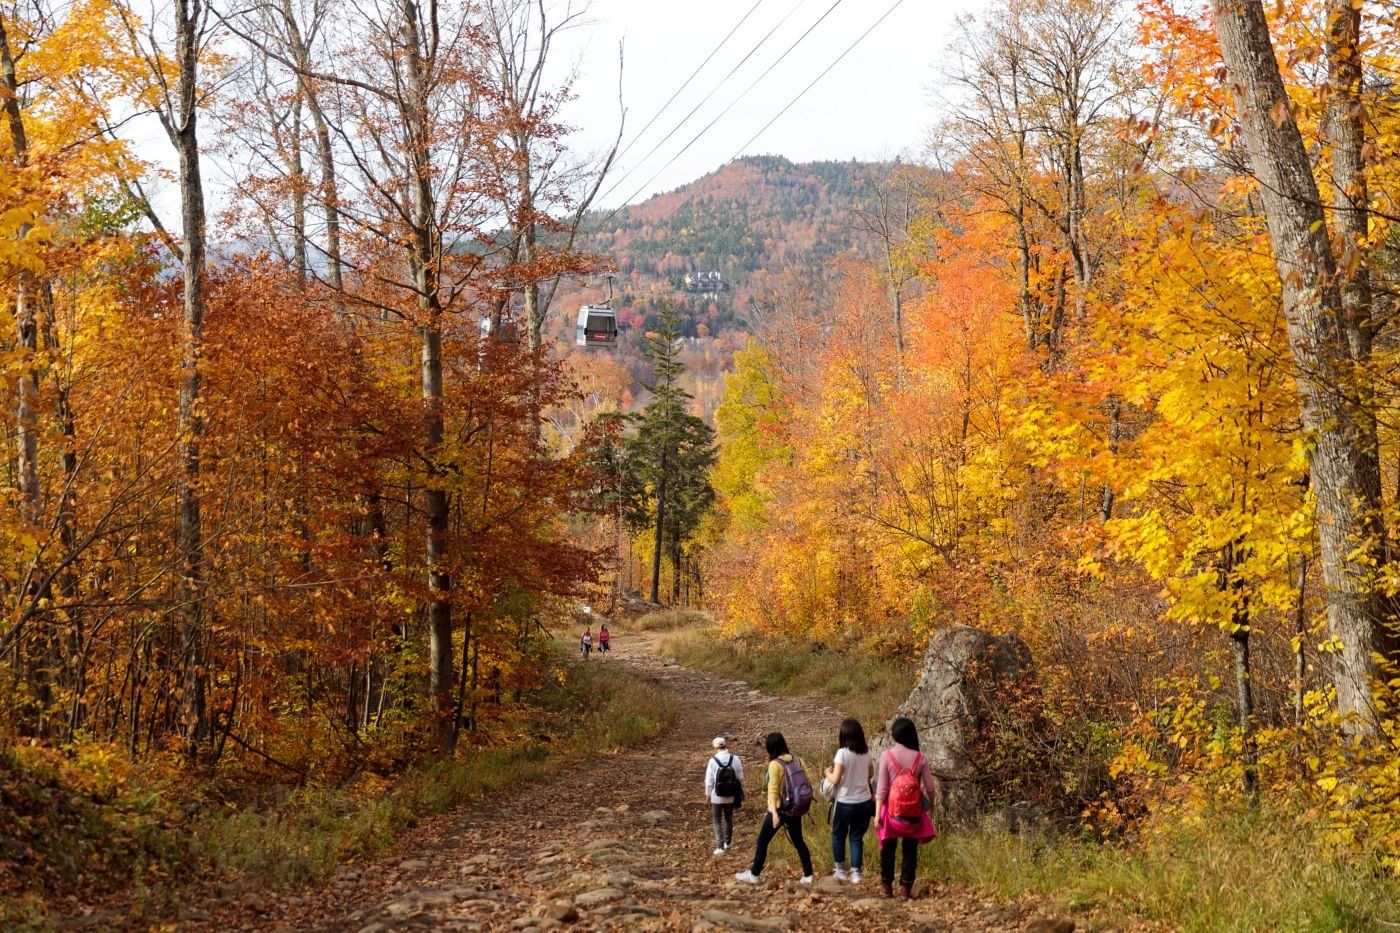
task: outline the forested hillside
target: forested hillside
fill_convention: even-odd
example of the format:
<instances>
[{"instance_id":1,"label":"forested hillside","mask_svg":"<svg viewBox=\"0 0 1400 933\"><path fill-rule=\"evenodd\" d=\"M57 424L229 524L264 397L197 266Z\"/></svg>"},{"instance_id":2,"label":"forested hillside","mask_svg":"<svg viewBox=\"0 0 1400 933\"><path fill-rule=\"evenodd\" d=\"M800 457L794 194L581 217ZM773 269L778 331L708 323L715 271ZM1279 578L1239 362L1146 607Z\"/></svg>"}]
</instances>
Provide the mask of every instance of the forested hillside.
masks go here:
<instances>
[{"instance_id":1,"label":"forested hillside","mask_svg":"<svg viewBox=\"0 0 1400 933\"><path fill-rule=\"evenodd\" d=\"M594 409L630 408L637 400L635 390L652 379L642 353L646 335L659 328L663 311L674 311L686 342L684 382L700 415L711 418L719 399L721 377L751 331L769 319L796 283L816 295L845 261L877 253L880 239L870 230L896 179L916 170L896 163L842 162L794 163L780 156L742 157L677 189L613 211L596 211L584 217L580 245L614 273L614 302L621 331L618 350L605 358L573 348L574 313L580 303L605 300L608 286L601 273L563 282L556 298L552 328L556 348L565 355L596 405L565 414L556 423L570 437ZM724 285L714 291L687 287L685 276L717 272Z\"/></svg>"},{"instance_id":2,"label":"forested hillside","mask_svg":"<svg viewBox=\"0 0 1400 933\"><path fill-rule=\"evenodd\" d=\"M717 271L736 287L733 297L711 312L700 305L698 319L714 333L733 328L764 274L785 267L804 268L815 274L863 244L851 235L857 222L852 212L868 202L872 188L891 168L878 163L842 162L793 163L780 156L742 157L684 186L604 216L587 241L589 248L616 263L623 293L640 301L657 297L657 287L668 287L680 295L686 272Z\"/></svg>"}]
</instances>

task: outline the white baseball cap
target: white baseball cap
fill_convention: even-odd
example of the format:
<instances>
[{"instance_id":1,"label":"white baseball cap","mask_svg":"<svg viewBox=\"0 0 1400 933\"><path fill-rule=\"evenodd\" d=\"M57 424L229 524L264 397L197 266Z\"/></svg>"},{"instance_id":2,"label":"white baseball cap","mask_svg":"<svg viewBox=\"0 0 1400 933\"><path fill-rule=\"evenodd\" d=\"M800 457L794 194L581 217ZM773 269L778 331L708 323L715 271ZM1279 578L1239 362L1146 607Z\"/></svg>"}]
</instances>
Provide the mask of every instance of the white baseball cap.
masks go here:
<instances>
[{"instance_id":1,"label":"white baseball cap","mask_svg":"<svg viewBox=\"0 0 1400 933\"><path fill-rule=\"evenodd\" d=\"M725 737L717 737L713 740L712 744L714 748L719 749L725 748L727 744Z\"/></svg>"}]
</instances>

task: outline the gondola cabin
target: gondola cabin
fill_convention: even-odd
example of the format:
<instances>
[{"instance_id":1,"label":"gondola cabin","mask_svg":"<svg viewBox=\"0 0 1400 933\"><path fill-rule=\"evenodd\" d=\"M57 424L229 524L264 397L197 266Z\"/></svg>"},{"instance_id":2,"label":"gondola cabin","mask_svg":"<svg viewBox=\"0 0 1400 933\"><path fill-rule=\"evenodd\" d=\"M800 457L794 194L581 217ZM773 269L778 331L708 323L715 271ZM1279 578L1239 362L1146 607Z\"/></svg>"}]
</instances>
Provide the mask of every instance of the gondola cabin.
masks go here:
<instances>
[{"instance_id":1,"label":"gondola cabin","mask_svg":"<svg viewBox=\"0 0 1400 933\"><path fill-rule=\"evenodd\" d=\"M581 347L602 348L613 348L617 346L617 319L615 311L608 306L586 305L579 309L576 330L576 344Z\"/></svg>"},{"instance_id":2,"label":"gondola cabin","mask_svg":"<svg viewBox=\"0 0 1400 933\"><path fill-rule=\"evenodd\" d=\"M503 344L515 345L520 342L519 326L515 318L506 314L500 316L488 315L482 317L479 322L480 332L483 344L487 341L492 341Z\"/></svg>"}]
</instances>

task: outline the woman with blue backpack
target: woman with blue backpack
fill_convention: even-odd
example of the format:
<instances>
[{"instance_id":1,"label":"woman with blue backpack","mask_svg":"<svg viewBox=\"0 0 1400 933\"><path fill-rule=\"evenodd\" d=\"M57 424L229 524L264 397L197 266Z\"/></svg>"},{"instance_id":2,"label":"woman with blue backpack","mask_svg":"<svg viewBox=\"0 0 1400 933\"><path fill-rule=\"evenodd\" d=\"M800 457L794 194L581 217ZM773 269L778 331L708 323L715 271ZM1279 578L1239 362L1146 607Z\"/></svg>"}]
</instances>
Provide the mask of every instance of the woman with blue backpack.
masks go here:
<instances>
[{"instance_id":1,"label":"woman with blue backpack","mask_svg":"<svg viewBox=\"0 0 1400 933\"><path fill-rule=\"evenodd\" d=\"M900 883L900 898L910 900L917 867L918 846L933 839L936 833L929 813L936 789L933 774L920 750L917 729L910 718L898 717L891 723L890 734L895 744L881 755L876 792L876 830L880 845L881 867L881 897L892 897L896 849L901 849L902 859Z\"/></svg>"},{"instance_id":2,"label":"woman with blue backpack","mask_svg":"<svg viewBox=\"0 0 1400 933\"><path fill-rule=\"evenodd\" d=\"M757 884L765 864L769 845L780 828L785 829L800 859L803 872L800 883L813 884L813 865L809 849L803 837L801 821L810 808L814 792L802 761L790 752L783 734L775 732L767 735L764 743L769 759L766 778L767 792L767 811L760 827L752 868L734 875L737 881L749 884Z\"/></svg>"},{"instance_id":3,"label":"woman with blue backpack","mask_svg":"<svg viewBox=\"0 0 1400 933\"><path fill-rule=\"evenodd\" d=\"M714 751L707 764L705 779L705 793L711 805L713 827L716 844L714 855L719 857L730 849L733 833L733 814L736 807L742 804L744 790L742 782L744 776L742 760L727 749L727 743L725 737L716 737L712 743Z\"/></svg>"}]
</instances>

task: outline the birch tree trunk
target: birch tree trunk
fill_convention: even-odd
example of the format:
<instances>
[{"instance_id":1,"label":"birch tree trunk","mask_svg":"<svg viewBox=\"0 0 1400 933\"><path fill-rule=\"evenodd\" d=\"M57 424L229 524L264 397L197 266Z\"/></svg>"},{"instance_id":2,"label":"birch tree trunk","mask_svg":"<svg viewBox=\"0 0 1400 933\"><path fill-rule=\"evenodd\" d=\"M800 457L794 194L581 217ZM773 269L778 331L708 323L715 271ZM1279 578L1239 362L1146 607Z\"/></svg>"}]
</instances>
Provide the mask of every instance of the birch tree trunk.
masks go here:
<instances>
[{"instance_id":1,"label":"birch tree trunk","mask_svg":"<svg viewBox=\"0 0 1400 933\"><path fill-rule=\"evenodd\" d=\"M16 450L16 479L23 514L29 522L38 523L42 517L41 489L38 464L37 409L40 392L38 326L35 303L29 275L21 275L17 284L14 303L15 345L24 363L15 388ZM3 106L13 150L12 158L18 166L27 162L28 151L26 131L20 107L15 63L10 46L7 25L0 16L0 80L5 88ZM29 228L27 224L20 228L20 236L27 235Z\"/></svg>"},{"instance_id":2,"label":"birch tree trunk","mask_svg":"<svg viewBox=\"0 0 1400 933\"><path fill-rule=\"evenodd\" d=\"M308 76L312 70L311 53L294 9L290 0L281 0L280 10L292 59L295 64L301 92L306 101L312 120L320 178L321 205L326 225L326 238L327 282L336 292L343 289L341 254L340 212L337 177L329 126L316 85Z\"/></svg>"},{"instance_id":3,"label":"birch tree trunk","mask_svg":"<svg viewBox=\"0 0 1400 933\"><path fill-rule=\"evenodd\" d=\"M1370 355L1373 331L1371 316L1372 293L1365 253L1369 235L1368 190L1362 155L1365 138L1362 97L1363 77L1360 48L1361 4L1358 0L1331 0L1328 7L1327 48L1329 79L1327 134L1330 143L1334 190L1333 203L1336 213L1338 232L1336 246L1340 269L1340 286L1349 342L1358 358Z\"/></svg>"},{"instance_id":4,"label":"birch tree trunk","mask_svg":"<svg viewBox=\"0 0 1400 933\"><path fill-rule=\"evenodd\" d=\"M1381 480L1376 456L1377 434L1373 415L1364 406L1364 376L1359 370L1368 346L1345 311L1325 216L1304 144L1286 98L1262 4L1257 0L1213 0L1216 24L1246 147L1260 190L1282 290L1283 308L1296 370L1303 423L1317 444L1310 461L1311 483L1316 495L1321 564L1330 634L1340 642L1333 674L1339 709L1357 733L1374 733L1378 725L1370 685L1377 672L1376 656L1392 651L1385 632L1384 603L1374 584L1374 569L1385 561L1385 532L1381 518Z\"/></svg>"},{"instance_id":5,"label":"birch tree trunk","mask_svg":"<svg viewBox=\"0 0 1400 933\"><path fill-rule=\"evenodd\" d=\"M178 498L178 538L182 570L179 597L183 675L182 716L187 758L196 761L207 726L203 595L204 552L200 494L203 417L201 409L202 375L201 368L203 324L205 308L205 209L197 128L199 37L203 12L200 0L175 0L177 102L165 126L177 151L183 230L183 325L182 374L178 405L178 446L182 470Z\"/></svg>"},{"instance_id":6,"label":"birch tree trunk","mask_svg":"<svg viewBox=\"0 0 1400 933\"><path fill-rule=\"evenodd\" d=\"M452 579L447 566L450 509L445 473L439 459L444 436L442 337L443 316L437 267L438 251L434 223L427 106L427 80L417 2L405 0L402 5L405 76L405 115L411 146L407 155L413 235L412 271L421 321L421 387L423 406L423 455L429 472L423 498L427 529L425 552L429 593L426 610L429 625L430 653L429 689L434 701L434 733L440 752L451 753L456 742L451 605Z\"/></svg>"}]
</instances>

